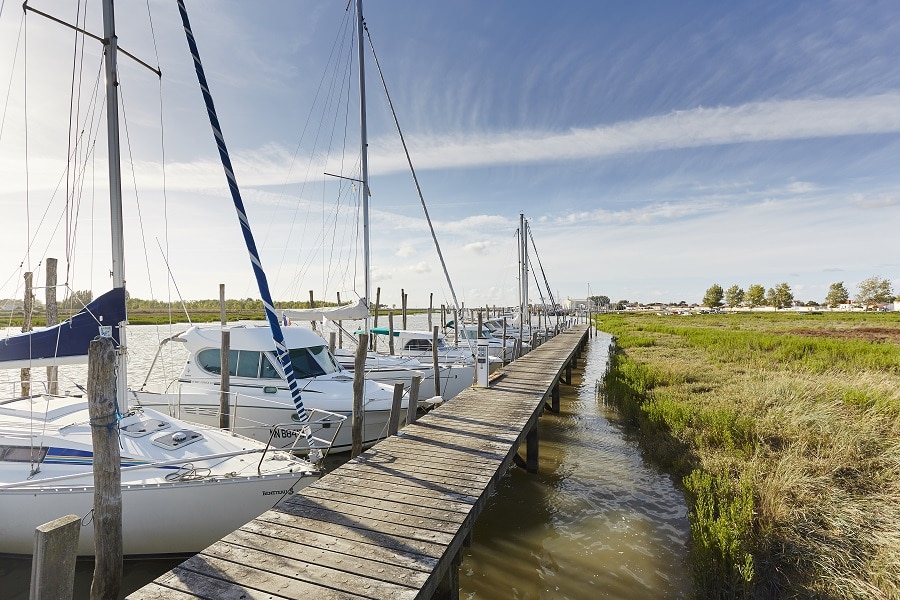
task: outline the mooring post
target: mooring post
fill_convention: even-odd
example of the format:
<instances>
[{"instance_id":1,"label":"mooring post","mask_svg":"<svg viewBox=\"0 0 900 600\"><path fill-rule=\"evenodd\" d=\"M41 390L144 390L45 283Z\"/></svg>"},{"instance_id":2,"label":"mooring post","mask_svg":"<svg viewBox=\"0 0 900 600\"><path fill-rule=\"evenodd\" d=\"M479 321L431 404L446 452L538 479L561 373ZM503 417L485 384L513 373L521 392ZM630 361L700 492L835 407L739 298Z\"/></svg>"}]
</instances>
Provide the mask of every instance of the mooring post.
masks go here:
<instances>
[{"instance_id":1,"label":"mooring post","mask_svg":"<svg viewBox=\"0 0 900 600\"><path fill-rule=\"evenodd\" d=\"M433 293L429 293L429 306L427 320L427 325L429 330L431 330L432 326L433 299Z\"/></svg>"},{"instance_id":2,"label":"mooring post","mask_svg":"<svg viewBox=\"0 0 900 600\"><path fill-rule=\"evenodd\" d=\"M331 331L329 334L329 350L332 354L335 352L336 344L337 332Z\"/></svg>"},{"instance_id":3,"label":"mooring post","mask_svg":"<svg viewBox=\"0 0 900 600\"><path fill-rule=\"evenodd\" d=\"M337 332L338 336L337 345L338 349L343 347L343 338L342 340L343 333L342 320L338 320L337 323L338 330ZM337 305L339 306L341 305L340 292L337 292Z\"/></svg>"},{"instance_id":4,"label":"mooring post","mask_svg":"<svg viewBox=\"0 0 900 600\"><path fill-rule=\"evenodd\" d=\"M309 290L309 308L311 309L315 308L314 294L314 290ZM316 331L316 323L315 319L310 321L312 331Z\"/></svg>"},{"instance_id":5,"label":"mooring post","mask_svg":"<svg viewBox=\"0 0 900 600\"><path fill-rule=\"evenodd\" d=\"M381 291L380 286L376 288L376 298L374 310L373 328L378 328L378 321L380 306L380 299ZM371 337L371 349L376 351L377 345L377 337L373 335ZM368 334L371 332L366 332L364 333Z\"/></svg>"},{"instance_id":6,"label":"mooring post","mask_svg":"<svg viewBox=\"0 0 900 600\"><path fill-rule=\"evenodd\" d=\"M408 296L405 291L406 290L401 289L401 297L402 305L401 303L402 329L406 330L407 326L407 306Z\"/></svg>"},{"instance_id":7,"label":"mooring post","mask_svg":"<svg viewBox=\"0 0 900 600\"><path fill-rule=\"evenodd\" d=\"M395 351L394 338L394 318L393 311L389 311L388 316L389 331L388 338L388 347L390 355L394 355Z\"/></svg>"},{"instance_id":8,"label":"mooring post","mask_svg":"<svg viewBox=\"0 0 900 600\"><path fill-rule=\"evenodd\" d=\"M57 258L47 258L46 267L46 288L45 292L46 312L46 326L50 327L58 324L58 309L56 288L57 282ZM46 368L49 394L54 395L58 394L58 366L48 366Z\"/></svg>"},{"instance_id":9,"label":"mooring post","mask_svg":"<svg viewBox=\"0 0 900 600\"><path fill-rule=\"evenodd\" d=\"M404 389L404 385L401 381L394 384L394 388L392 402L392 406L389 418L388 427L388 436L396 435L399 428L399 420Z\"/></svg>"},{"instance_id":10,"label":"mooring post","mask_svg":"<svg viewBox=\"0 0 900 600\"><path fill-rule=\"evenodd\" d=\"M119 407L116 398L116 360L115 345L112 339L103 337L91 341L89 349L87 391L90 422L92 429L94 488L93 521L95 544L95 565L91 590L91 598L104 599L118 597L121 586L123 566L122 506L121 483L121 463L117 424Z\"/></svg>"},{"instance_id":11,"label":"mooring post","mask_svg":"<svg viewBox=\"0 0 900 600\"><path fill-rule=\"evenodd\" d=\"M220 366L220 396L219 419L219 428L226 430L230 428L230 330L222 328L221 333Z\"/></svg>"},{"instance_id":12,"label":"mooring post","mask_svg":"<svg viewBox=\"0 0 900 600\"><path fill-rule=\"evenodd\" d=\"M410 424L416 421L420 386L422 378L422 375L414 375L411 380L408 404L407 419L407 424Z\"/></svg>"},{"instance_id":13,"label":"mooring post","mask_svg":"<svg viewBox=\"0 0 900 600\"><path fill-rule=\"evenodd\" d=\"M21 331L26 332L32 331L32 321L34 301L33 288L33 272L26 272L24 275L24 284L25 288L24 295L24 316ZM21 392L23 397L28 397L31 393L31 368L25 367L20 370Z\"/></svg>"},{"instance_id":14,"label":"mooring post","mask_svg":"<svg viewBox=\"0 0 900 600\"><path fill-rule=\"evenodd\" d=\"M571 385L571 361L567 363L565 369L565 381L567 385Z\"/></svg>"},{"instance_id":15,"label":"mooring post","mask_svg":"<svg viewBox=\"0 0 900 600\"><path fill-rule=\"evenodd\" d=\"M351 453L351 458L358 456L362 451L364 419L363 411L364 405L363 401L365 377L365 363L367 352L369 336L364 333L359 335L359 339L354 364L353 397L353 403L351 419L352 444Z\"/></svg>"},{"instance_id":16,"label":"mooring post","mask_svg":"<svg viewBox=\"0 0 900 600\"><path fill-rule=\"evenodd\" d=\"M434 326L432 330L432 354L434 374L434 388L435 396L441 396L441 387L438 350L439 330L437 326Z\"/></svg>"},{"instance_id":17,"label":"mooring post","mask_svg":"<svg viewBox=\"0 0 900 600\"><path fill-rule=\"evenodd\" d=\"M78 540L81 526L81 517L74 515L68 515L36 527L31 574L30 593L29 600L69 600L73 597L74 579Z\"/></svg>"}]
</instances>

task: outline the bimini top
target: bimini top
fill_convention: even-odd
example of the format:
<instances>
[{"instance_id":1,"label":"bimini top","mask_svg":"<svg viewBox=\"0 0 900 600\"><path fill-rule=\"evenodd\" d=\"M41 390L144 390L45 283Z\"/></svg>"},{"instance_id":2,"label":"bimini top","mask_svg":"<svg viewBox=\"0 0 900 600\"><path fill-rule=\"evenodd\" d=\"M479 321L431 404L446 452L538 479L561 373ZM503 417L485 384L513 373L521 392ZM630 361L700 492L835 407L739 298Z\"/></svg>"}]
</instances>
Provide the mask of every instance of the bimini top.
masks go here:
<instances>
[{"instance_id":1,"label":"bimini top","mask_svg":"<svg viewBox=\"0 0 900 600\"><path fill-rule=\"evenodd\" d=\"M266 325L251 326L243 325L238 325L225 328L230 332L230 350L275 351L275 346L270 328ZM204 348L220 348L222 327L204 327L192 326L184 332L173 337L173 341L183 342L189 351L196 352ZM322 346L328 344L323 338L309 328L297 326L283 326L282 328L287 348L292 349Z\"/></svg>"}]
</instances>

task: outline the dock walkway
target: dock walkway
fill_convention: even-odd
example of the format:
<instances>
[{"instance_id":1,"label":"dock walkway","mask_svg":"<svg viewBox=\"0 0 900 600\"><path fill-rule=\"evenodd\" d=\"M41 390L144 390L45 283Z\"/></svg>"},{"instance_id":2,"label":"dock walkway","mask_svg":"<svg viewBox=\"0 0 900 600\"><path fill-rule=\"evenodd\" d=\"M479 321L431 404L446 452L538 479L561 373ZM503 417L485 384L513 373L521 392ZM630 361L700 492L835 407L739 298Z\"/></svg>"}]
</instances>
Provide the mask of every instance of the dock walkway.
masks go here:
<instances>
[{"instance_id":1,"label":"dock walkway","mask_svg":"<svg viewBox=\"0 0 900 600\"><path fill-rule=\"evenodd\" d=\"M462 548L469 543L474 523L488 501L493 489L514 461L533 471L537 469L538 419L546 406L559 406L559 382L571 383L571 369L588 338L588 325L579 325L566 330L508 366L489 388L472 387L341 467L127 597L134 600L215 598L228 599L354 598L429 599L435 596L458 597L458 569ZM526 458L517 455L524 440Z\"/></svg>"}]
</instances>

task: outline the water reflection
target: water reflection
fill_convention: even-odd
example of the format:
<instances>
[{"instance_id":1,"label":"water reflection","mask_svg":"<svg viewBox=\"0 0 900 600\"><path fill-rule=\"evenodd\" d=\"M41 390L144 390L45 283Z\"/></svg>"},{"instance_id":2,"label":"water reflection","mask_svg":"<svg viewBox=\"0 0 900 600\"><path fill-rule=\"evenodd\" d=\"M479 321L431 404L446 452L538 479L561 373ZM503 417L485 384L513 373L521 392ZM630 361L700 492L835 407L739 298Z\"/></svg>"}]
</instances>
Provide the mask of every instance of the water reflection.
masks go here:
<instances>
[{"instance_id":1,"label":"water reflection","mask_svg":"<svg viewBox=\"0 0 900 600\"><path fill-rule=\"evenodd\" d=\"M472 547L465 549L460 573L461 597L472 599L546 598L592 599L597 598L685 598L692 594L686 562L689 527L684 499L667 475L644 463L637 448L607 416L606 409L595 394L595 383L605 373L609 336L600 335L592 340L580 368L573 370L573 386L561 386L561 413L545 412L540 422L540 473L531 475L515 467L502 481L476 524Z\"/></svg>"}]
</instances>

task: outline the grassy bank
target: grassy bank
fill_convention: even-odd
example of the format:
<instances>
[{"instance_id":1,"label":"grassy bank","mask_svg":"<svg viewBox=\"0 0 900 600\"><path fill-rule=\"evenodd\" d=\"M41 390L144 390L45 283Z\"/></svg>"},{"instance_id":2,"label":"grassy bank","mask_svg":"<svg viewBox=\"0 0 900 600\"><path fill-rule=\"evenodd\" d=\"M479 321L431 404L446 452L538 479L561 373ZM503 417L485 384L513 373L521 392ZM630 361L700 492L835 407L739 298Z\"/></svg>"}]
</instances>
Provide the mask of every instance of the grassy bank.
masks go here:
<instances>
[{"instance_id":1,"label":"grassy bank","mask_svg":"<svg viewBox=\"0 0 900 600\"><path fill-rule=\"evenodd\" d=\"M617 314L598 317L599 328L616 336L619 348L606 382L609 398L619 406L623 418L641 429L641 444L649 457L674 473L683 482L691 514L694 574L699 596L718 598L900 598L900 314L766 314L675 316Z\"/></svg>"}]
</instances>

